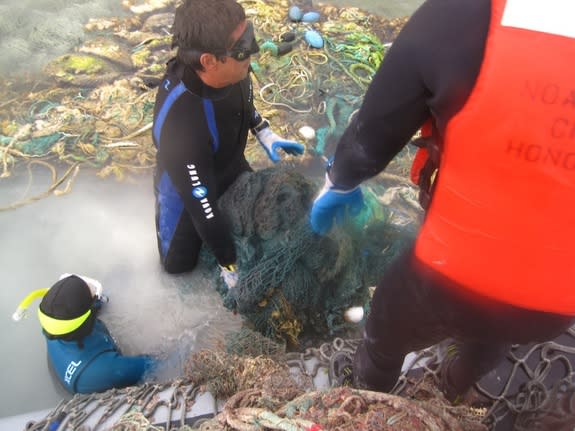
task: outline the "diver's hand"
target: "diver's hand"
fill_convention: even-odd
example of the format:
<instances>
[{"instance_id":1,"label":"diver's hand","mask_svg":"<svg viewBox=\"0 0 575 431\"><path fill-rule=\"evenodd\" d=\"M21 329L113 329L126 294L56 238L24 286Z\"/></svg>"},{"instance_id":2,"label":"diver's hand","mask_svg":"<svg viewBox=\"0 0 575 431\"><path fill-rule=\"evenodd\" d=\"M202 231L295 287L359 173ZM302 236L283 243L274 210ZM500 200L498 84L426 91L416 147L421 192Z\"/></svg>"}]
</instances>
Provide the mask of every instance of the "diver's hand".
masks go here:
<instances>
[{"instance_id":1,"label":"diver's hand","mask_svg":"<svg viewBox=\"0 0 575 431\"><path fill-rule=\"evenodd\" d=\"M285 153L293 155L301 155L304 151L304 145L292 140L285 140L273 132L269 127L266 127L256 133L256 137L259 143L263 146L271 160L275 163L280 162L281 157L278 151L281 148Z\"/></svg>"},{"instance_id":2,"label":"diver's hand","mask_svg":"<svg viewBox=\"0 0 575 431\"><path fill-rule=\"evenodd\" d=\"M314 201L311 211L310 217L310 221L312 229L315 233L322 235L326 234L332 228L334 220L336 224L340 224L348 211L351 216L358 216L364 205L362 192L359 186L348 190L336 188L329 178L327 172L324 186Z\"/></svg>"},{"instance_id":3,"label":"diver's hand","mask_svg":"<svg viewBox=\"0 0 575 431\"><path fill-rule=\"evenodd\" d=\"M221 276L229 289L235 288L238 281L238 277L237 268L235 264L229 264L231 265L222 266L220 265L221 272Z\"/></svg>"}]
</instances>

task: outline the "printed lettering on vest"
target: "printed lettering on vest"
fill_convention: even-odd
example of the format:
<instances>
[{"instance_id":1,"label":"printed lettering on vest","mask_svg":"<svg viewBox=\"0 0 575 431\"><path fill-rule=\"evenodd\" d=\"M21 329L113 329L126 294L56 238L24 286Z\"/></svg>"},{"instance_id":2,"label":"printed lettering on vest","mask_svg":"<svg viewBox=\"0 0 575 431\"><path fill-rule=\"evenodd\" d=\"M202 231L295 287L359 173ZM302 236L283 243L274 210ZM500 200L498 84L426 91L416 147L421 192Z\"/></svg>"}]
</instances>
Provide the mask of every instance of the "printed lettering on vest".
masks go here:
<instances>
[{"instance_id":1,"label":"printed lettering on vest","mask_svg":"<svg viewBox=\"0 0 575 431\"><path fill-rule=\"evenodd\" d=\"M552 148L543 144L529 143L521 141L517 141L510 139L507 143L505 151L507 155L516 159L531 163L539 163L553 166L561 169L570 170L575 170L575 151L569 151L557 148Z\"/></svg>"},{"instance_id":2,"label":"printed lettering on vest","mask_svg":"<svg viewBox=\"0 0 575 431\"><path fill-rule=\"evenodd\" d=\"M551 136L555 139L575 139L575 119L570 119L561 117L554 120L551 129Z\"/></svg>"},{"instance_id":3,"label":"printed lettering on vest","mask_svg":"<svg viewBox=\"0 0 575 431\"><path fill-rule=\"evenodd\" d=\"M538 102L547 105L558 105L570 108L575 109L575 88L565 89L554 83L546 83L527 81L526 80L521 96L529 99L533 102Z\"/></svg>"},{"instance_id":4,"label":"printed lettering on vest","mask_svg":"<svg viewBox=\"0 0 575 431\"><path fill-rule=\"evenodd\" d=\"M189 164L185 167L187 167L190 179L193 187L192 192L192 196L197 199L200 200L204 213L206 219L210 219L214 217L213 211L210 203L207 197L208 193L207 187L203 186L201 182L197 171L195 165Z\"/></svg>"},{"instance_id":5,"label":"printed lettering on vest","mask_svg":"<svg viewBox=\"0 0 575 431\"><path fill-rule=\"evenodd\" d=\"M555 140L575 140L575 88L562 88L558 85L553 83L544 83L540 82L526 81L521 92L521 97L533 103L548 106L554 106L564 110L565 114L557 117L553 119L550 125L549 136Z\"/></svg>"},{"instance_id":6,"label":"printed lettering on vest","mask_svg":"<svg viewBox=\"0 0 575 431\"><path fill-rule=\"evenodd\" d=\"M546 165L565 170L575 170L575 147L567 146L560 140L575 140L575 116L572 111L575 107L575 89L562 87L555 83L526 80L520 93L520 97L529 103L537 104L549 107L553 106L556 111L565 113L549 120L547 133L549 140L545 142L537 142L519 139L508 139L505 148L505 154L517 160L529 163L536 163Z\"/></svg>"},{"instance_id":7,"label":"printed lettering on vest","mask_svg":"<svg viewBox=\"0 0 575 431\"><path fill-rule=\"evenodd\" d=\"M73 376L77 369L83 361L79 361L77 362L71 361L68 365L65 374L65 383L70 384Z\"/></svg>"}]
</instances>

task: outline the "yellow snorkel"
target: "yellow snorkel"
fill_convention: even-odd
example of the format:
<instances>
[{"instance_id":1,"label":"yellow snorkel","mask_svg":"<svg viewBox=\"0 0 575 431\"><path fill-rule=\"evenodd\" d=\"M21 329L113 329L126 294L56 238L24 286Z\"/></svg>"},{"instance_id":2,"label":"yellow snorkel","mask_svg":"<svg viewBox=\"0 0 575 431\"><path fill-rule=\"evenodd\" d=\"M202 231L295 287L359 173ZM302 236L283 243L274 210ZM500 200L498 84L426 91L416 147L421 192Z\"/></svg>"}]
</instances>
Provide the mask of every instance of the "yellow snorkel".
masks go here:
<instances>
[{"instance_id":1,"label":"yellow snorkel","mask_svg":"<svg viewBox=\"0 0 575 431\"><path fill-rule=\"evenodd\" d=\"M50 288L41 288L43 289L38 289L31 292L22 300L13 314L11 318L15 321L19 321L27 316L27 311L32 302L45 296ZM102 285L99 281L92 278L81 275L76 275L87 283L91 290L94 296L103 302L107 302L107 297L102 294L103 289ZM76 274L66 273L61 275L59 279L61 280L67 277ZM45 319L49 319L46 315ZM43 322L43 318L39 319Z\"/></svg>"},{"instance_id":2,"label":"yellow snorkel","mask_svg":"<svg viewBox=\"0 0 575 431\"><path fill-rule=\"evenodd\" d=\"M35 290L30 293L21 301L16 310L12 316L13 321L19 321L23 318L27 316L27 310L30 305L34 300L39 299L45 296L49 289L50 288L39 289Z\"/></svg>"}]
</instances>

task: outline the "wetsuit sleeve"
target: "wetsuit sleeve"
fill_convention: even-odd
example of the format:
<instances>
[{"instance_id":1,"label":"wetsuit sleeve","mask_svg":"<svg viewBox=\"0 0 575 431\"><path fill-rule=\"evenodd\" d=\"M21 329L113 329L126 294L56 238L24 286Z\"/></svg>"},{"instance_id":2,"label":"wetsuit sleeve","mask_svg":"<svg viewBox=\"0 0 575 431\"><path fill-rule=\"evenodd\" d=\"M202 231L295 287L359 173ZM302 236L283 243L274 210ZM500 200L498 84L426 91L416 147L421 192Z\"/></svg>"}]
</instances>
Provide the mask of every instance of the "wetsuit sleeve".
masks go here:
<instances>
[{"instance_id":1,"label":"wetsuit sleeve","mask_svg":"<svg viewBox=\"0 0 575 431\"><path fill-rule=\"evenodd\" d=\"M213 253L220 265L228 265L236 262L236 256L234 243L228 223L223 213L218 209L217 202L219 195L214 167L214 151L212 147L213 142L207 125L203 110L199 109L194 112L190 112L190 106L198 106L197 101L185 100L193 95L184 94L173 106L162 130L162 144L166 149L161 148L164 167L180 196L198 234L203 241Z\"/></svg>"},{"instance_id":2,"label":"wetsuit sleeve","mask_svg":"<svg viewBox=\"0 0 575 431\"><path fill-rule=\"evenodd\" d=\"M155 366L155 360L148 356L143 355L137 356L123 356L119 353L115 351L106 351L97 356L83 371L76 383L76 392L83 393L101 392L113 388L120 388L137 384L141 381L144 375Z\"/></svg>"},{"instance_id":3,"label":"wetsuit sleeve","mask_svg":"<svg viewBox=\"0 0 575 431\"><path fill-rule=\"evenodd\" d=\"M251 79L251 74L249 77L249 93L248 98L251 102L252 112L249 124L249 128L254 134L258 131L253 129L257 128L255 127L262 125L264 119L261 115L257 110L253 104L253 87Z\"/></svg>"},{"instance_id":4,"label":"wetsuit sleeve","mask_svg":"<svg viewBox=\"0 0 575 431\"><path fill-rule=\"evenodd\" d=\"M346 188L353 187L382 171L397 154L410 140L426 119L432 116L441 130L452 115L461 108L471 91L480 68L489 23L490 9L490 0L463 1L459 0L427 0L410 18L385 56L368 89L359 112L342 136L338 144L330 174L331 181Z\"/></svg>"},{"instance_id":5,"label":"wetsuit sleeve","mask_svg":"<svg viewBox=\"0 0 575 431\"><path fill-rule=\"evenodd\" d=\"M253 132L255 127L260 125L263 121L263 117L259 113L254 107L249 127L252 132Z\"/></svg>"}]
</instances>

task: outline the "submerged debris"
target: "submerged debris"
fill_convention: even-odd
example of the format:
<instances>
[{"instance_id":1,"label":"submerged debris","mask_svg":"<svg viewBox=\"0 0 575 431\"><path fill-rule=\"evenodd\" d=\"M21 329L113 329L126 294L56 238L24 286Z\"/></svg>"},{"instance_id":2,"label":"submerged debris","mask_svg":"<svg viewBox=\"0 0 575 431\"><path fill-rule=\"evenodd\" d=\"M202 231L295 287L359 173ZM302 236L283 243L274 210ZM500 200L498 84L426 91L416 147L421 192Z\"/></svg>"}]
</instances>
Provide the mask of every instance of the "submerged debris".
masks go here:
<instances>
[{"instance_id":1,"label":"submerged debris","mask_svg":"<svg viewBox=\"0 0 575 431\"><path fill-rule=\"evenodd\" d=\"M112 175L121 180L128 176L150 171L154 164L154 151L150 132L156 87L165 69L165 63L175 54L171 47L171 32L176 0L127 0L122 3L128 12L126 17L92 19L85 27L87 40L71 52L51 61L46 67L43 76L30 80L21 76L2 79L0 121L0 177L6 177L23 165L37 166L38 159L54 170L75 165L80 169L88 169L103 177ZM257 38L262 48L261 54L253 58L255 101L259 111L272 122L274 129L287 138L299 140L298 130L305 125L315 130L315 137L308 138L301 168L313 171L331 151L353 112L358 108L366 88L382 59L386 49L404 23L405 19L386 20L354 8L318 7L319 21L310 23L291 22L287 16L288 2L284 0L240 0L249 19L253 20ZM266 156L252 139L245 154L255 169L271 165ZM311 48L304 40L305 31L316 30L325 42L322 49ZM12 204L0 209L14 208L52 194L53 190ZM266 44L284 45L281 57L265 49ZM291 34L288 42L282 35Z\"/></svg>"}]
</instances>

